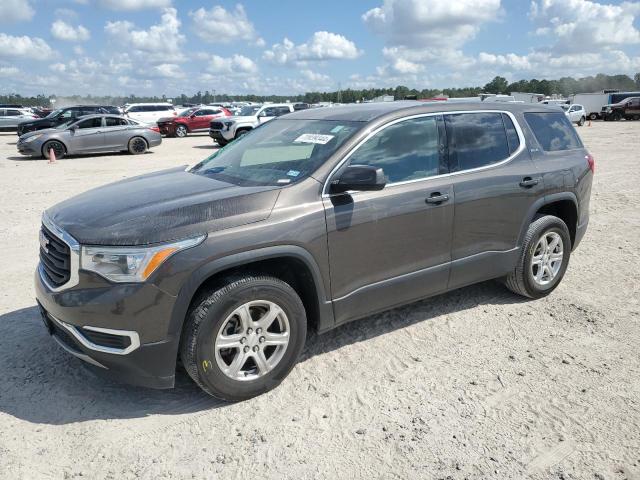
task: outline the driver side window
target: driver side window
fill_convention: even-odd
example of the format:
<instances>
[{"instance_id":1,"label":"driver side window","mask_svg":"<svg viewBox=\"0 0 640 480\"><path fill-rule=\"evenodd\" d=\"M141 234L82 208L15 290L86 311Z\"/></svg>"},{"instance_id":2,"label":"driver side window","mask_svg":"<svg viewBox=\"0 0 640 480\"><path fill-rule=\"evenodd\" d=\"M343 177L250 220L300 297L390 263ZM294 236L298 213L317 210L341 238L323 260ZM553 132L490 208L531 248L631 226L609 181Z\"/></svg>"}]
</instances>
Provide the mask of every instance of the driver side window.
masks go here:
<instances>
[{"instance_id":1,"label":"driver side window","mask_svg":"<svg viewBox=\"0 0 640 480\"><path fill-rule=\"evenodd\" d=\"M353 153L349 160L349 165L367 165L382 168L388 183L394 183L425 178L440 174L440 162L438 123L438 116L429 116L405 120L385 128L370 138Z\"/></svg>"},{"instance_id":2,"label":"driver side window","mask_svg":"<svg viewBox=\"0 0 640 480\"><path fill-rule=\"evenodd\" d=\"M92 118L82 121L78 124L78 129L98 128L102 126L102 118L100 117L95 117L97 118Z\"/></svg>"}]
</instances>

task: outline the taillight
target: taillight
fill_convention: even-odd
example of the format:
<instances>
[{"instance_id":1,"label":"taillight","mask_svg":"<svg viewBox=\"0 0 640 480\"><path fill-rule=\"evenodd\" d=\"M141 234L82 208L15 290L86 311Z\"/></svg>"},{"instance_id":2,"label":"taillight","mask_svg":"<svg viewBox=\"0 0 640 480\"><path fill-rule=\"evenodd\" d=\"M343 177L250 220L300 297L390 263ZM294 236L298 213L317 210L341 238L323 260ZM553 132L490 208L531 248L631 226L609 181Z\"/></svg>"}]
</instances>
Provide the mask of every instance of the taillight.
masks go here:
<instances>
[{"instance_id":1,"label":"taillight","mask_svg":"<svg viewBox=\"0 0 640 480\"><path fill-rule=\"evenodd\" d=\"M177 111L174 110L173 113L174 116L177 116Z\"/></svg>"},{"instance_id":2,"label":"taillight","mask_svg":"<svg viewBox=\"0 0 640 480\"><path fill-rule=\"evenodd\" d=\"M595 173L595 161L594 157L591 154L587 154L586 157L585 157L588 163L589 169L593 172L591 173Z\"/></svg>"},{"instance_id":3,"label":"taillight","mask_svg":"<svg viewBox=\"0 0 640 480\"><path fill-rule=\"evenodd\" d=\"M151 126L153 127L149 127L149 129L155 132L160 133L160 128L156 126Z\"/></svg>"}]
</instances>

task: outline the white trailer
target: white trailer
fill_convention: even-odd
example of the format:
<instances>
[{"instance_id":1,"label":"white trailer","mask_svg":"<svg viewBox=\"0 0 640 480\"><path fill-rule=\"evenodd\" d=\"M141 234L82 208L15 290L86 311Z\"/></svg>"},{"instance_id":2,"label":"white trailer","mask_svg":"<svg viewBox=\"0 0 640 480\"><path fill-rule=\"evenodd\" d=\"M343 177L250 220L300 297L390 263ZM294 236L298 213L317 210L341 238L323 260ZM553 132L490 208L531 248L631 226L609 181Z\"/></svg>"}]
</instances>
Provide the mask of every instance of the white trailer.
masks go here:
<instances>
[{"instance_id":1,"label":"white trailer","mask_svg":"<svg viewBox=\"0 0 640 480\"><path fill-rule=\"evenodd\" d=\"M544 94L521 92L511 92L510 95L514 97L515 101L526 103L538 103L546 98Z\"/></svg>"},{"instance_id":2,"label":"white trailer","mask_svg":"<svg viewBox=\"0 0 640 480\"><path fill-rule=\"evenodd\" d=\"M571 99L571 104L578 104L583 105L587 115L587 117L593 120L600 118L602 107L610 103L610 98L611 94L609 93L595 92L597 93L582 93L573 95Z\"/></svg>"}]
</instances>

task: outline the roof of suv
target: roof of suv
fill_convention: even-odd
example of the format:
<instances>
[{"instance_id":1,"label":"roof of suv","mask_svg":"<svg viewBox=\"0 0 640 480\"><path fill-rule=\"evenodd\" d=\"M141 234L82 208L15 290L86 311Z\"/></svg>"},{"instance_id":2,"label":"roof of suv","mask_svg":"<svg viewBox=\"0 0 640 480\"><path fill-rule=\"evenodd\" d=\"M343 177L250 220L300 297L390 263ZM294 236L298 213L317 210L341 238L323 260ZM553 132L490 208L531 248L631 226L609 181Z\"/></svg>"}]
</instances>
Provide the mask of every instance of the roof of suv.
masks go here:
<instances>
[{"instance_id":1,"label":"roof of suv","mask_svg":"<svg viewBox=\"0 0 640 480\"><path fill-rule=\"evenodd\" d=\"M367 122L383 116L405 110L407 114L434 113L452 111L472 111L493 110L517 112L532 111L559 111L547 105L503 102L438 102L406 101L401 101L357 104L300 110L287 115L285 119L326 120L358 121Z\"/></svg>"}]
</instances>

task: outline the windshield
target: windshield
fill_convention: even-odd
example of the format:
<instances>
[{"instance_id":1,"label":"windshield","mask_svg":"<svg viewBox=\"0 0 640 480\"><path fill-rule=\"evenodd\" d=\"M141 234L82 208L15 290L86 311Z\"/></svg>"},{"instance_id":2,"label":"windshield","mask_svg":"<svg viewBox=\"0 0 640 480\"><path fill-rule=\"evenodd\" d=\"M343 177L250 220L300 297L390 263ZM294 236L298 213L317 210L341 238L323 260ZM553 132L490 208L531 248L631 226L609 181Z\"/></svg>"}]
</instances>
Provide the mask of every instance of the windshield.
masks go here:
<instances>
[{"instance_id":1,"label":"windshield","mask_svg":"<svg viewBox=\"0 0 640 480\"><path fill-rule=\"evenodd\" d=\"M57 109L48 114L45 118L51 118L56 117L64 110L62 109Z\"/></svg>"},{"instance_id":2,"label":"windshield","mask_svg":"<svg viewBox=\"0 0 640 480\"><path fill-rule=\"evenodd\" d=\"M61 124L53 128L63 130L67 128L77 121L77 119L73 119L73 120L68 121Z\"/></svg>"},{"instance_id":3,"label":"windshield","mask_svg":"<svg viewBox=\"0 0 640 480\"><path fill-rule=\"evenodd\" d=\"M182 117L182 118L190 116L193 113L199 109L200 108L190 108L186 110L185 110L178 115L178 117Z\"/></svg>"},{"instance_id":4,"label":"windshield","mask_svg":"<svg viewBox=\"0 0 640 480\"><path fill-rule=\"evenodd\" d=\"M211 156L191 169L192 173L243 186L268 185L287 185L304 179L320 166L349 138L365 124L360 122L321 120L295 120L277 119L264 124L219 150Z\"/></svg>"},{"instance_id":5,"label":"windshield","mask_svg":"<svg viewBox=\"0 0 640 480\"><path fill-rule=\"evenodd\" d=\"M256 114L257 112L261 107L259 106L244 106L246 107L242 107L242 108L238 114L240 116L252 116Z\"/></svg>"}]
</instances>

